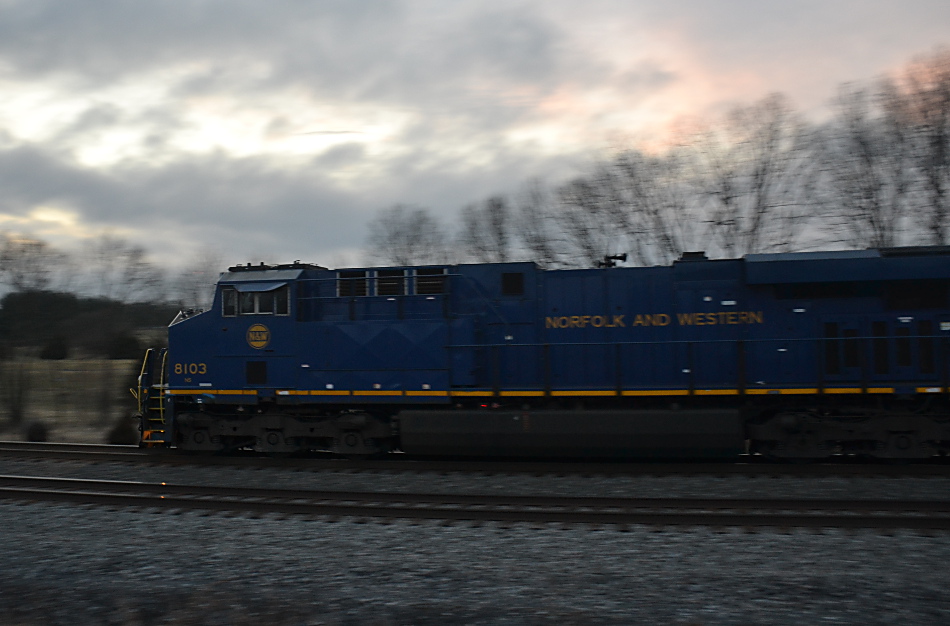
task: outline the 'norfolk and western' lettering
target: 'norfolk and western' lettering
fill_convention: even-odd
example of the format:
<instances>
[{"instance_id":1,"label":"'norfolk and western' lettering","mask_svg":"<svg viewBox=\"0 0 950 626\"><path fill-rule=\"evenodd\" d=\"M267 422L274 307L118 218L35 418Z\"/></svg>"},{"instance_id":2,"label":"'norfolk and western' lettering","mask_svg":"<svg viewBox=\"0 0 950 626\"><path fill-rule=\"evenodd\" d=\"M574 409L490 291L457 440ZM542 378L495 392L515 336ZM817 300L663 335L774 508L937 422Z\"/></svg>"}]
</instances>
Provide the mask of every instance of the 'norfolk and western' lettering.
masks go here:
<instances>
[{"instance_id":1,"label":"'norfolk and western' lettering","mask_svg":"<svg viewBox=\"0 0 950 626\"><path fill-rule=\"evenodd\" d=\"M546 317L546 328L585 328L589 326L600 328L601 327L611 328L620 327L625 327L624 319L624 315L586 315L582 316L572 316Z\"/></svg>"},{"instance_id":2,"label":"'norfolk and western' lettering","mask_svg":"<svg viewBox=\"0 0 950 626\"><path fill-rule=\"evenodd\" d=\"M667 326L675 322L680 326L702 326L752 324L764 324L764 315L762 311L719 311L711 312L676 313L674 317L666 313L639 314L634 316L620 315L549 316L545 318L545 328L552 329L583 328L591 327L600 328L614 328L660 326Z\"/></svg>"},{"instance_id":3,"label":"'norfolk and western' lettering","mask_svg":"<svg viewBox=\"0 0 950 626\"><path fill-rule=\"evenodd\" d=\"M762 324L764 319L762 311L721 311L709 313L681 313L677 314L677 320L681 326L693 325L698 326L706 325L737 324Z\"/></svg>"}]
</instances>

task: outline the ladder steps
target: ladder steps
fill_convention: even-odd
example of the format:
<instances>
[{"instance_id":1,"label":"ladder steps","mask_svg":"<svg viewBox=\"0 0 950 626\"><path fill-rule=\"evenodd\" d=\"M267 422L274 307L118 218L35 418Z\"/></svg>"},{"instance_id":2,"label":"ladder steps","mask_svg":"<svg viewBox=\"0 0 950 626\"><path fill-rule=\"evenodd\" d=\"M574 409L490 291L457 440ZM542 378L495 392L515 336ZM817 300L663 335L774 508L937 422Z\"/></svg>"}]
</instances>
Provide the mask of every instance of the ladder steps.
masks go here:
<instances>
[{"instance_id":1,"label":"ladder steps","mask_svg":"<svg viewBox=\"0 0 950 626\"><path fill-rule=\"evenodd\" d=\"M142 415L141 428L142 432L140 440L142 444L148 446L167 445L171 442L166 440L165 395L165 362L167 354L167 349L158 350L148 349L144 358L135 396L139 399L139 410Z\"/></svg>"}]
</instances>

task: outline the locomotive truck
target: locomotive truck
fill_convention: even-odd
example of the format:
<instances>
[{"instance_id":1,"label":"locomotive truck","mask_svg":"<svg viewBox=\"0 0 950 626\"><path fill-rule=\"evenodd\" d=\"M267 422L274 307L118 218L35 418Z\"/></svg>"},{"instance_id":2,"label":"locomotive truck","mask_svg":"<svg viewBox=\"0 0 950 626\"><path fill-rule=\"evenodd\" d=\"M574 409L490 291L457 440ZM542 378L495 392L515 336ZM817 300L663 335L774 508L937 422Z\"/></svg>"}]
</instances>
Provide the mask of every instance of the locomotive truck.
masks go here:
<instances>
[{"instance_id":1,"label":"locomotive truck","mask_svg":"<svg viewBox=\"0 0 950 626\"><path fill-rule=\"evenodd\" d=\"M281 453L321 450L355 457L400 450L411 454L545 457L731 457L750 452L778 458L816 459L841 454L888 458L924 458L950 451L950 247L909 247L865 250L747 255L742 259L710 260L702 253L687 253L669 266L547 270L529 262L332 269L310 264L238 265L221 274L210 310L180 313L168 327L168 348L148 351L137 385L142 446L213 452L242 449Z\"/></svg>"}]
</instances>

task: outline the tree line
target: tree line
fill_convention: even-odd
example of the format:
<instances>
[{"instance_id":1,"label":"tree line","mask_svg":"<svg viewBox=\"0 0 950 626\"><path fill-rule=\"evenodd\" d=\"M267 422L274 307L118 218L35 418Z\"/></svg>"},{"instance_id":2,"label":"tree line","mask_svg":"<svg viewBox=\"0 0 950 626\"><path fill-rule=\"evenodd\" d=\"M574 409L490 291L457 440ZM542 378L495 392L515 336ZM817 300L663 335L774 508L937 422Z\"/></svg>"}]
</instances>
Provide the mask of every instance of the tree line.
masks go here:
<instances>
[{"instance_id":1,"label":"tree line","mask_svg":"<svg viewBox=\"0 0 950 626\"><path fill-rule=\"evenodd\" d=\"M112 364L115 359L141 359L145 346L162 344L164 339L156 329L167 325L182 305L199 306L208 296L215 277L192 271L166 275L149 260L145 249L108 233L91 240L82 250L68 254L39 239L0 231L0 328L5 329L0 339L0 417L0 430L23 430L27 440L45 441L52 423L66 422L81 414L94 428L105 429L125 408L126 389L134 383L138 368ZM129 420L124 416L108 434L109 442L132 443L138 440ZM62 366L51 362L78 357L85 363ZM214 272L214 266L200 265L201 272Z\"/></svg>"},{"instance_id":2,"label":"tree line","mask_svg":"<svg viewBox=\"0 0 950 626\"><path fill-rule=\"evenodd\" d=\"M705 251L710 257L738 257L746 254L830 248L874 248L904 245L950 245L950 50L939 50L910 62L898 72L869 83L848 83L840 85L829 120L809 123L782 94L772 94L752 104L737 106L719 119L690 122L662 150L634 147L611 154L574 179L551 186L534 180L515 195L496 194L461 209L456 224L448 226L429 208L397 205L381 210L369 224L366 253L374 263L400 265L531 260L548 267L593 267L612 254L625 253L630 263L641 265L667 264L687 251Z\"/></svg>"},{"instance_id":3,"label":"tree line","mask_svg":"<svg viewBox=\"0 0 950 626\"><path fill-rule=\"evenodd\" d=\"M84 298L107 300L122 303L177 303L184 308L203 308L208 305L218 275L220 262L216 254L208 252L199 253L185 270L166 272L151 261L145 248L112 234L103 234L91 240L80 250L73 252L58 250L41 239L0 231L0 291L17 293L30 292L54 292L75 294Z\"/></svg>"},{"instance_id":4,"label":"tree line","mask_svg":"<svg viewBox=\"0 0 950 626\"><path fill-rule=\"evenodd\" d=\"M166 272L150 261L144 248L114 235L104 234L91 240L80 250L73 252L58 250L43 240L0 231L0 327L6 329L0 341L0 362L26 354L46 359L61 359L76 355L116 358L140 358L143 344L164 341L154 332L144 337L143 329L165 326L180 309L207 308L210 303L220 263L208 253L200 254L188 269L176 272Z\"/></svg>"}]
</instances>

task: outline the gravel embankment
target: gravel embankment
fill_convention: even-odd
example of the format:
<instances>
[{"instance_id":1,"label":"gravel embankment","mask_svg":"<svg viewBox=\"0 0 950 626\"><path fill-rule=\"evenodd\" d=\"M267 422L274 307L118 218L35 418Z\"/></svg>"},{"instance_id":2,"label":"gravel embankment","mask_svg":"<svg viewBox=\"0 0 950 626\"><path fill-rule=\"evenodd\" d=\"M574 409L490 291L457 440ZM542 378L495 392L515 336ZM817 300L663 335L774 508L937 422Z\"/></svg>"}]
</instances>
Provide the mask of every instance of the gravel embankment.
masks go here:
<instances>
[{"instance_id":1,"label":"gravel embankment","mask_svg":"<svg viewBox=\"0 0 950 626\"><path fill-rule=\"evenodd\" d=\"M455 525L312 520L291 518L158 513L48 504L0 504L0 624L486 624L950 624L947 566L950 561L950 533L791 532L631 527L629 531L515 524ZM893 496L950 497L947 479L680 477L569 477L371 474L180 467L136 467L114 464L88 465L68 462L2 461L0 474L31 474L252 486L488 492L687 496L798 495L859 497L881 492Z\"/></svg>"}]
</instances>

